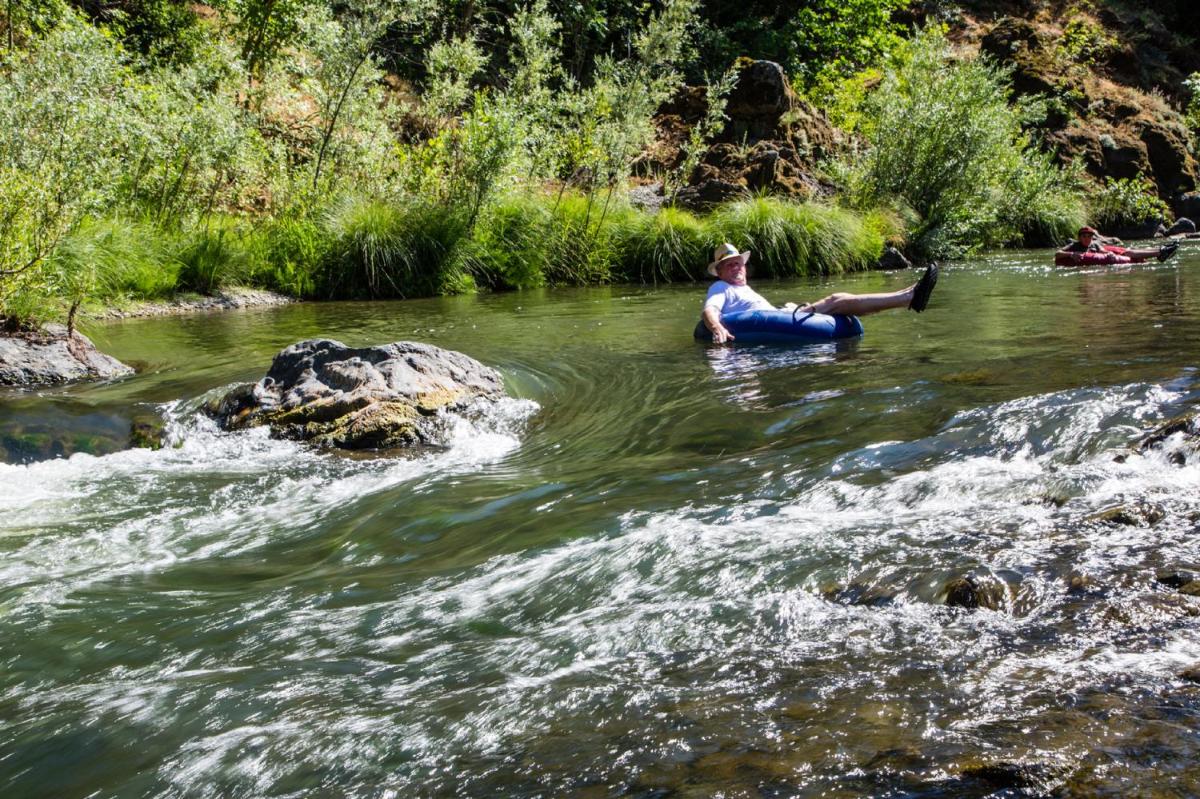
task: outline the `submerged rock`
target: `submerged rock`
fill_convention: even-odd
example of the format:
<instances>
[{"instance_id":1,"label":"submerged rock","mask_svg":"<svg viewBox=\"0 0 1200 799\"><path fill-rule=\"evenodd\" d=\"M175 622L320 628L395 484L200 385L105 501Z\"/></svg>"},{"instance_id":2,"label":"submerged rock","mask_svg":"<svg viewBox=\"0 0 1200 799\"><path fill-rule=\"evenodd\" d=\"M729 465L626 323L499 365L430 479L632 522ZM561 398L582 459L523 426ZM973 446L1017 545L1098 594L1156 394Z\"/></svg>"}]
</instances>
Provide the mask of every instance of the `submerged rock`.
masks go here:
<instances>
[{"instance_id":1,"label":"submerged rock","mask_svg":"<svg viewBox=\"0 0 1200 799\"><path fill-rule=\"evenodd\" d=\"M1061 766L1039 763L1025 763L1002 761L999 762L971 765L962 769L962 776L965 780L981 782L990 787L1006 791L1017 791L1024 795L1043 795L1062 779L1063 773Z\"/></svg>"},{"instance_id":2,"label":"submerged rock","mask_svg":"<svg viewBox=\"0 0 1200 799\"><path fill-rule=\"evenodd\" d=\"M375 347L353 349L333 340L306 340L286 348L276 356L266 376L256 384L239 386L205 408L223 428L233 431L267 424L275 437L304 441L323 447L351 449L376 449L444 443L444 432L438 411L461 409L474 400L496 400L506 396L500 374L463 354L420 343L403 341Z\"/></svg>"},{"instance_id":3,"label":"submerged rock","mask_svg":"<svg viewBox=\"0 0 1200 799\"><path fill-rule=\"evenodd\" d=\"M1162 444L1171 437L1177 434L1182 434L1186 447L1194 450L1200 446L1200 417L1195 413L1188 413L1176 417L1162 424L1141 438L1134 446L1136 452L1143 453Z\"/></svg>"},{"instance_id":4,"label":"submerged rock","mask_svg":"<svg viewBox=\"0 0 1200 799\"><path fill-rule=\"evenodd\" d=\"M145 448L155 450L161 449L165 443L166 435L166 423L161 415L148 413L139 413L132 418L130 424L130 438L129 447L134 448Z\"/></svg>"},{"instance_id":5,"label":"submerged rock","mask_svg":"<svg viewBox=\"0 0 1200 799\"><path fill-rule=\"evenodd\" d=\"M946 606L973 609L984 608L990 610L997 611L1004 610L1010 597L1007 585L1001 582L989 579L981 579L967 574L951 579L942 587Z\"/></svg>"},{"instance_id":6,"label":"submerged rock","mask_svg":"<svg viewBox=\"0 0 1200 799\"><path fill-rule=\"evenodd\" d=\"M77 331L69 338L65 325L47 325L40 330L19 332L0 336L0 386L29 387L54 385L82 380L102 380L125 376L133 373L134 369L98 351L90 340Z\"/></svg>"},{"instance_id":7,"label":"submerged rock","mask_svg":"<svg viewBox=\"0 0 1200 799\"><path fill-rule=\"evenodd\" d=\"M1195 574L1185 571L1179 572L1171 572L1161 573L1156 576L1156 582L1167 587L1178 589L1198 579Z\"/></svg>"},{"instance_id":8,"label":"submerged rock","mask_svg":"<svg viewBox=\"0 0 1200 799\"><path fill-rule=\"evenodd\" d=\"M1165 509L1160 505L1142 500L1135 501L1103 509L1088 517L1087 521L1133 526L1153 526L1162 520L1166 515Z\"/></svg>"}]
</instances>

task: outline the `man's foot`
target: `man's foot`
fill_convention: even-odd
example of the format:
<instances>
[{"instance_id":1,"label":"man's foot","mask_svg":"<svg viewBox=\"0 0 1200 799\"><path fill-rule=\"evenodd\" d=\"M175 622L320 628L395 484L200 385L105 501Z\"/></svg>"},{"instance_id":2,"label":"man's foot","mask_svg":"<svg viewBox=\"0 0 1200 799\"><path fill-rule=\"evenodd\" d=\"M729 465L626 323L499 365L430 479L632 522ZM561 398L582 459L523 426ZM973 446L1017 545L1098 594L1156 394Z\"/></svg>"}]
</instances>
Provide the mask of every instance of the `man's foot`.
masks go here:
<instances>
[{"instance_id":1,"label":"man's foot","mask_svg":"<svg viewBox=\"0 0 1200 799\"><path fill-rule=\"evenodd\" d=\"M1158 256L1157 257L1160 262L1164 262L1174 255L1179 246L1178 242L1171 242L1159 248Z\"/></svg>"},{"instance_id":2,"label":"man's foot","mask_svg":"<svg viewBox=\"0 0 1200 799\"><path fill-rule=\"evenodd\" d=\"M939 270L936 263L930 263L914 288L912 298L909 304L909 308L918 313L925 310L932 292L938 280Z\"/></svg>"}]
</instances>

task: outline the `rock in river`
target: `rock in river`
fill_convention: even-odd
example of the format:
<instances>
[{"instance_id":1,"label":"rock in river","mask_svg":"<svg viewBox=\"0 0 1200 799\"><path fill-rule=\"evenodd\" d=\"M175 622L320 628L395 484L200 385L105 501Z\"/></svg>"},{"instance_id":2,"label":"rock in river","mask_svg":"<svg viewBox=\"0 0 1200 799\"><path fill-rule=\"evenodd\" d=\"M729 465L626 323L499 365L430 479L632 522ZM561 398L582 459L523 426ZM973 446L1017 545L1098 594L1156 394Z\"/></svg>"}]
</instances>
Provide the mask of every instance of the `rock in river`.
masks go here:
<instances>
[{"instance_id":1,"label":"rock in river","mask_svg":"<svg viewBox=\"0 0 1200 799\"><path fill-rule=\"evenodd\" d=\"M465 355L426 344L402 341L380 346L355 349L336 341L315 339L296 343L277 354L266 376L257 383L239 386L206 408L224 429L235 430L267 424L275 437L311 442L318 446L351 449L389 448L444 443L439 410L460 410L476 400L494 401L506 396L500 374Z\"/></svg>"},{"instance_id":2,"label":"rock in river","mask_svg":"<svg viewBox=\"0 0 1200 799\"><path fill-rule=\"evenodd\" d=\"M47 325L37 331L21 331L7 335L0 335L0 385L24 387L44 386L89 379L110 379L132 374L134 369L98 351L89 339L76 331L71 337L64 325Z\"/></svg>"}]
</instances>

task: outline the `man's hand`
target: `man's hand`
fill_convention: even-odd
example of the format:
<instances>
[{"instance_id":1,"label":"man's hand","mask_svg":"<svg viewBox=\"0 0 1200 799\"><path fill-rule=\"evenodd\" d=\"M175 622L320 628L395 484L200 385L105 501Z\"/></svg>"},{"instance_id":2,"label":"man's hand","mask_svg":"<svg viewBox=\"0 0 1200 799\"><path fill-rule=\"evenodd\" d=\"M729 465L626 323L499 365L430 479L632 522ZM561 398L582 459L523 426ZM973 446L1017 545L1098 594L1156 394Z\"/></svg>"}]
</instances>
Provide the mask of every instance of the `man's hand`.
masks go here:
<instances>
[{"instance_id":1,"label":"man's hand","mask_svg":"<svg viewBox=\"0 0 1200 799\"><path fill-rule=\"evenodd\" d=\"M735 336L719 322L712 327L712 338L715 343L722 344L735 339Z\"/></svg>"}]
</instances>

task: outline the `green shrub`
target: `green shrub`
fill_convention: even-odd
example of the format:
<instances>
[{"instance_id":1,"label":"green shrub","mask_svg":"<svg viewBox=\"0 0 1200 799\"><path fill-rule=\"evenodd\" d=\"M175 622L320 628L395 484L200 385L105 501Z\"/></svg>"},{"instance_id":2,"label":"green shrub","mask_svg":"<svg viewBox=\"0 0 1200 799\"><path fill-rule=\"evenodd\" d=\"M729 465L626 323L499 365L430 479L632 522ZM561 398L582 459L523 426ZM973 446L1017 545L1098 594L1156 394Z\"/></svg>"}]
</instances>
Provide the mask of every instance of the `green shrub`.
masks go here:
<instances>
[{"instance_id":1,"label":"green shrub","mask_svg":"<svg viewBox=\"0 0 1200 799\"><path fill-rule=\"evenodd\" d=\"M918 215L911 237L916 250L930 256L951 255L1019 240L1025 233L1035 239L1060 229L1067 219L1076 218L1080 207L1074 178L1033 149L1021 126L1024 109L1008 105L1008 73L983 60L953 60L942 32L929 28L919 33L885 71L883 81L864 103L859 129L870 144L864 158L842 166L852 201L860 207L874 207L899 201ZM1064 211L1053 211L1049 203L1063 204Z\"/></svg>"},{"instance_id":2,"label":"green shrub","mask_svg":"<svg viewBox=\"0 0 1200 799\"><path fill-rule=\"evenodd\" d=\"M1153 220L1167 220L1171 210L1158 196L1152 183L1139 174L1136 178L1128 179L1105 178L1105 186L1092 197L1090 212L1091 219L1102 230L1106 230L1140 225Z\"/></svg>"}]
</instances>

